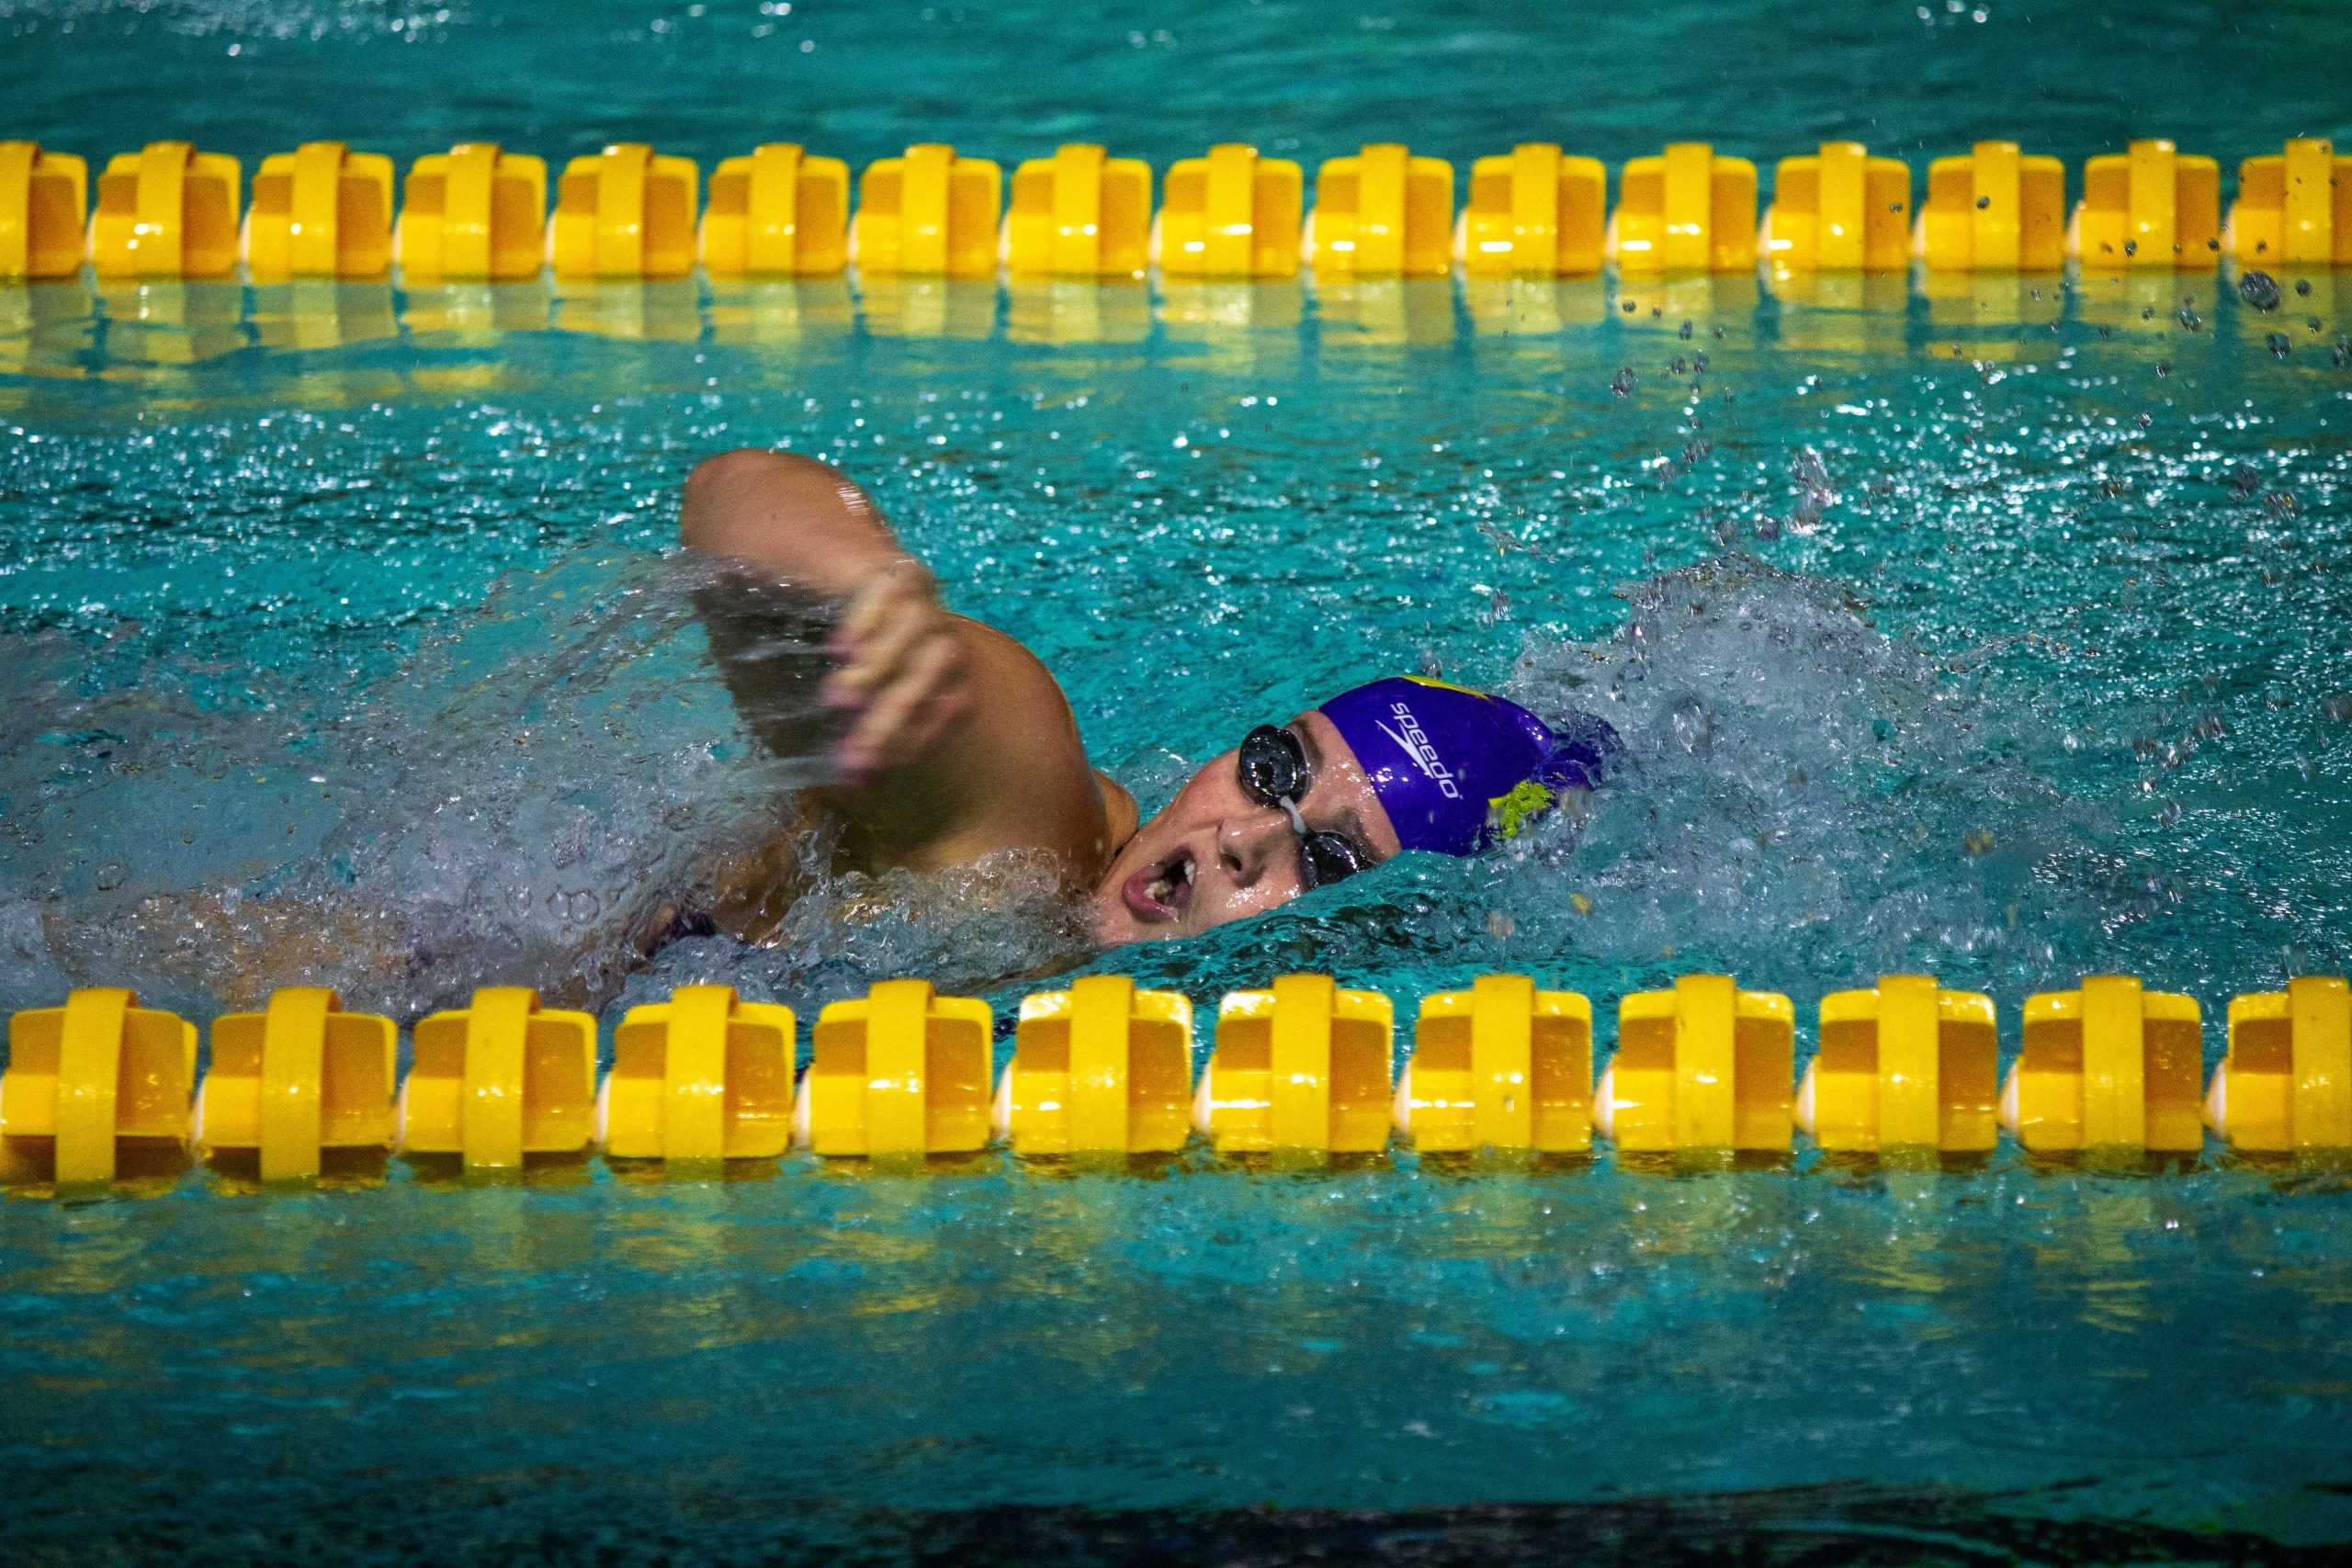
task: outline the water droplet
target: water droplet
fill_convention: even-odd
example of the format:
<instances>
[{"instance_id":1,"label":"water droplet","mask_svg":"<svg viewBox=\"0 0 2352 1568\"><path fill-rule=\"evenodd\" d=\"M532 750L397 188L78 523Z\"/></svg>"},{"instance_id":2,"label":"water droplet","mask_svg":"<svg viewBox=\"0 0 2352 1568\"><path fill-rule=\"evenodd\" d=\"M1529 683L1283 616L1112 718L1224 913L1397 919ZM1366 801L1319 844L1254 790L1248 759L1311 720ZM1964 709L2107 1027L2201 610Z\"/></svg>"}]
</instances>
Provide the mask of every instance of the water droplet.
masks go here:
<instances>
[{"instance_id":1,"label":"water droplet","mask_svg":"<svg viewBox=\"0 0 2352 1568\"><path fill-rule=\"evenodd\" d=\"M2276 279L2267 273L2257 270L2245 273L2238 281L2238 291L2244 302L2259 311L2267 312L2276 310L2281 302L2281 291Z\"/></svg>"},{"instance_id":2,"label":"water droplet","mask_svg":"<svg viewBox=\"0 0 2352 1568\"><path fill-rule=\"evenodd\" d=\"M1713 716L1706 704L1695 694L1686 694L1675 702L1670 711L1670 720L1675 739L1684 751L1696 755L1711 750L1713 732Z\"/></svg>"}]
</instances>

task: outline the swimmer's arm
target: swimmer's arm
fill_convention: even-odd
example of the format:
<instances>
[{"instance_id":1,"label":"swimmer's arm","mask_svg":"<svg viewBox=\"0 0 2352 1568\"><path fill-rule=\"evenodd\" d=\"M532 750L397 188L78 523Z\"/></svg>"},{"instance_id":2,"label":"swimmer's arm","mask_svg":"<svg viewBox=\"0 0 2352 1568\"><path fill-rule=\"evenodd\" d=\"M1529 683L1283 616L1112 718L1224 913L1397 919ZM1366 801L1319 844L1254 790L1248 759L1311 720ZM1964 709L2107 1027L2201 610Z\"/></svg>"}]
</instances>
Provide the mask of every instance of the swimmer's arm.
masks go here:
<instances>
[{"instance_id":1,"label":"swimmer's arm","mask_svg":"<svg viewBox=\"0 0 2352 1568\"><path fill-rule=\"evenodd\" d=\"M961 646L927 569L902 547L868 496L837 469L798 455L742 448L699 463L686 482L681 527L683 542L698 551L736 560L822 598L847 601L829 639L838 667L822 688L826 705L853 714L850 728L834 749L834 763L853 781L923 755L969 706L969 650ZM757 657L765 636L759 614L716 592L706 597L705 619L739 706L758 729L771 713L791 726L800 712L799 693L782 689L783 673ZM787 751L800 738L775 733L770 742Z\"/></svg>"},{"instance_id":2,"label":"swimmer's arm","mask_svg":"<svg viewBox=\"0 0 2352 1568\"><path fill-rule=\"evenodd\" d=\"M931 574L903 547L865 493L833 468L797 455L743 449L707 460L689 477L682 521L683 541L698 551L734 558L820 593L849 599L832 642L841 667L826 681L825 700L855 715L834 756L843 781L826 792L828 802L863 830L875 859L919 865L957 863L996 849L1035 846L1089 863L1107 853L1105 800L1087 762L1068 703L1045 666L1011 637L943 609ZM730 616L705 615L737 705L757 728L762 712L789 710L768 687L780 677Z\"/></svg>"},{"instance_id":3,"label":"swimmer's arm","mask_svg":"<svg viewBox=\"0 0 2352 1568\"><path fill-rule=\"evenodd\" d=\"M740 558L825 598L846 598L900 563L914 563L868 496L854 482L830 465L795 454L747 448L723 453L697 464L686 480L682 514L682 542L705 554Z\"/></svg>"}]
</instances>

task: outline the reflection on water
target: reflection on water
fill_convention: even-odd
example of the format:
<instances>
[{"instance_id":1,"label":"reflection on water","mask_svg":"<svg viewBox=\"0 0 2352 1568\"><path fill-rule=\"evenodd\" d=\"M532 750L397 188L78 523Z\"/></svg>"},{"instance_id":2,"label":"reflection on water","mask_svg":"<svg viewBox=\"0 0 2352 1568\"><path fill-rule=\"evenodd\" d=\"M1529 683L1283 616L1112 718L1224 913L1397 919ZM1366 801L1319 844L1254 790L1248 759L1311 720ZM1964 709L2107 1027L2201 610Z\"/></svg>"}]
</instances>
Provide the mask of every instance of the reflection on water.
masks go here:
<instances>
[{"instance_id":1,"label":"reflection on water","mask_svg":"<svg viewBox=\"0 0 2352 1568\"><path fill-rule=\"evenodd\" d=\"M553 325L557 330L632 341L654 340L697 342L704 333L701 284L695 279L584 283L563 282L554 296Z\"/></svg>"},{"instance_id":2,"label":"reflection on water","mask_svg":"<svg viewBox=\"0 0 2352 1568\"><path fill-rule=\"evenodd\" d=\"M1230 368L1278 368L1307 345L1340 355L1372 347L1443 349L1464 318L1476 339L1659 333L1691 344L1691 353L1766 333L1793 351L1898 355L1913 351L1984 362L2048 357L2064 345L2052 333L2074 321L2104 335L2154 337L2199 333L2220 308L2245 341L2278 355L2306 347L2341 357L2336 282L2326 271L2282 276L2275 307L2240 301L2233 275L1937 273L1917 268L1909 275L1775 271L1767 288L1757 274L1530 279L1293 280L1252 283L1053 279L954 280L880 276L764 281L584 281L433 285L71 280L0 286L0 376L152 378L260 351L323 402L336 379L300 361L400 338L427 348L493 351L484 368L520 378L519 340L548 330L620 342L797 346L834 352L858 336L1061 345L1161 344L1181 353L1196 345ZM1317 332L1301 335L1311 296Z\"/></svg>"},{"instance_id":3,"label":"reflection on water","mask_svg":"<svg viewBox=\"0 0 2352 1568\"><path fill-rule=\"evenodd\" d=\"M1149 335L1152 324L1148 288L1141 282L1013 277L1006 284L1007 302L1006 335L1011 342L1046 344L1142 344Z\"/></svg>"},{"instance_id":4,"label":"reflection on water","mask_svg":"<svg viewBox=\"0 0 2352 1568\"><path fill-rule=\"evenodd\" d=\"M1849 355L1899 352L1906 344L1910 294L1909 279L1902 274L1774 271L1769 284L1780 306L1779 333L1781 343L1792 349Z\"/></svg>"},{"instance_id":5,"label":"reflection on water","mask_svg":"<svg viewBox=\"0 0 2352 1568\"><path fill-rule=\"evenodd\" d=\"M1545 334L1577 327L1593 326L1608 319L1607 289L1599 276L1554 280L1464 278L1461 285L1463 301L1475 333L1483 335Z\"/></svg>"},{"instance_id":6,"label":"reflection on water","mask_svg":"<svg viewBox=\"0 0 2352 1568\"><path fill-rule=\"evenodd\" d=\"M995 1158L917 1179L828 1173L796 1159L774 1180L430 1188L398 1174L375 1190L232 1201L191 1185L166 1201L0 1208L0 1372L41 1393L41 1435L0 1442L8 1461L62 1504L130 1470L237 1488L240 1451L206 1441L225 1425L267 1439L302 1476L435 1476L471 1433L494 1426L512 1462L684 1483L723 1463L759 1517L842 1504L950 1509L1046 1500L1192 1509L1261 1498L1294 1507L1706 1495L1838 1481L2000 1494L2073 1481L2070 1512L2317 1538L2352 1520L2304 1482L2341 1482L2331 1393L2352 1385L2352 1347L2319 1329L2348 1299L2338 1271L2295 1261L2342 1255L2352 1216L2341 1190L2270 1203L2260 1177L2215 1171L2125 1184L2002 1159L1978 1174L1638 1176L1609 1166L1452 1178L1404 1157L1396 1169L1250 1173L1195 1156L1155 1180L1114 1173L1035 1175ZM2199 1451L2201 1502L2138 1492L2190 1431L2230 1434Z\"/></svg>"},{"instance_id":7,"label":"reflection on water","mask_svg":"<svg viewBox=\"0 0 2352 1568\"><path fill-rule=\"evenodd\" d=\"M808 337L838 336L853 331L855 310L848 280L838 277L801 280L755 280L734 283L712 282L708 310L712 339L723 343L783 344Z\"/></svg>"},{"instance_id":8,"label":"reflection on water","mask_svg":"<svg viewBox=\"0 0 2352 1568\"><path fill-rule=\"evenodd\" d=\"M1455 328L1455 283L1448 278L1317 280L1312 290L1321 328L1320 342L1327 351L1342 352L1363 348L1440 346L1452 341Z\"/></svg>"}]
</instances>

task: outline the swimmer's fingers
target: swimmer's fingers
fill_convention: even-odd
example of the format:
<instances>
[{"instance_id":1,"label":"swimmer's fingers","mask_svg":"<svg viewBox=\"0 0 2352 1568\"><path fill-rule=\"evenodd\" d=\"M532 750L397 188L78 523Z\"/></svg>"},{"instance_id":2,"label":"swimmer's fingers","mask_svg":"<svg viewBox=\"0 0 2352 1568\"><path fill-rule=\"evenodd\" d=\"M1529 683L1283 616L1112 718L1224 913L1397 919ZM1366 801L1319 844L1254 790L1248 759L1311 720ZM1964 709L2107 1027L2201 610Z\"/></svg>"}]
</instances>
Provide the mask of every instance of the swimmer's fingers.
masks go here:
<instances>
[{"instance_id":1,"label":"swimmer's fingers","mask_svg":"<svg viewBox=\"0 0 2352 1568\"><path fill-rule=\"evenodd\" d=\"M935 607L922 602L900 603L851 654L845 665L826 679L824 699L834 707L859 706L898 679L913 650L929 637L944 632L945 618Z\"/></svg>"},{"instance_id":2,"label":"swimmer's fingers","mask_svg":"<svg viewBox=\"0 0 2352 1568\"><path fill-rule=\"evenodd\" d=\"M917 759L947 719L936 710L963 702L967 681L961 646L950 632L924 642L910 655L898 677L877 694L847 741L862 771L899 766Z\"/></svg>"},{"instance_id":3,"label":"swimmer's fingers","mask_svg":"<svg viewBox=\"0 0 2352 1568\"><path fill-rule=\"evenodd\" d=\"M911 650L923 637L945 625L945 615L936 603L927 573L915 571L886 573L861 590L831 643L843 666L828 678L823 689L824 701L836 707L858 707L892 679Z\"/></svg>"},{"instance_id":4,"label":"swimmer's fingers","mask_svg":"<svg viewBox=\"0 0 2352 1568\"><path fill-rule=\"evenodd\" d=\"M957 715L965 700L962 650L952 632L943 628L939 635L926 639L909 655L899 674L876 694L835 754L839 767L854 780L914 760Z\"/></svg>"},{"instance_id":5,"label":"swimmer's fingers","mask_svg":"<svg viewBox=\"0 0 2352 1568\"><path fill-rule=\"evenodd\" d=\"M900 557L886 568L868 576L848 601L829 642L836 655L849 659L891 618L892 610L910 601L937 606L936 583L928 571L913 557Z\"/></svg>"}]
</instances>

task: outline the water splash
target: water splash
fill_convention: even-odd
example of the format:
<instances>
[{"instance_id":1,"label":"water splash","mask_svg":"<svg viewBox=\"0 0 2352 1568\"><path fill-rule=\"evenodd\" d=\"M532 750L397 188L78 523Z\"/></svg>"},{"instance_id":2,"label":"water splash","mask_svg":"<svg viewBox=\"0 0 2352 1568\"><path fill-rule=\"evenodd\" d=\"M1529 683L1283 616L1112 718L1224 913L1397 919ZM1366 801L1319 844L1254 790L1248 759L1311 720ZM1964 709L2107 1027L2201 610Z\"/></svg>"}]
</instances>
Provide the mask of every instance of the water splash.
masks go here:
<instances>
[{"instance_id":1,"label":"water splash","mask_svg":"<svg viewBox=\"0 0 2352 1568\"><path fill-rule=\"evenodd\" d=\"M1089 956L1080 915L1042 859L1010 853L948 874L854 871L793 797L823 778L823 605L769 604L757 653L783 669L752 733L711 660L698 612L723 585L693 560L592 548L502 581L477 612L344 695L245 670L134 654L56 632L9 648L19 696L0 721L7 828L0 861L0 987L19 1006L75 982L131 983L157 1001L204 1013L289 982L334 984L350 1002L413 1014L485 984L530 978L552 999L603 1008L709 978L808 1010L898 973L981 990L1048 975ZM1800 993L1911 969L2012 994L2086 970L2138 966L2174 986L2245 984L2229 964L2294 942L2278 888L2188 851L2179 809L2070 756L2077 739L1985 673L2015 637L1937 653L1874 626L1868 607L1838 585L1735 554L1620 589L1626 618L1598 642L1529 635L1506 690L1538 711L1596 710L1626 739L1627 761L1584 822L1554 821L1482 862L1415 856L1276 915L1188 943L1119 951L1099 962L1206 995L1288 967L1365 973L1401 994L1495 965L1567 974L1600 994L1682 969L1723 966ZM1125 760L1147 809L1175 789L1193 764L1157 747ZM2206 959L2193 931L2227 931ZM2182 746L2230 743L2217 728Z\"/></svg>"},{"instance_id":2,"label":"water splash","mask_svg":"<svg viewBox=\"0 0 2352 1568\"><path fill-rule=\"evenodd\" d=\"M785 919L750 946L706 937L654 966L673 980L721 973L758 995L853 988L840 977L929 969L944 979L1021 972L1069 947L1047 873L1011 856L950 877L853 875L833 864L833 839L794 806L797 792L822 781L831 724L816 698L831 609L777 588L756 588L758 627L742 655L771 666L752 734L710 659L697 608L746 587L690 557L591 550L500 581L479 608L356 694L162 656L118 661L62 633L17 640L16 696L0 726L9 837L0 854L0 986L18 1006L73 983L130 984L155 1001L200 1013L250 1004L278 984L332 984L349 1003L412 1014L455 1001L478 985L529 979L553 1002L601 1007L673 936L710 930L714 909L756 903L768 886L799 891Z\"/></svg>"}]
</instances>

